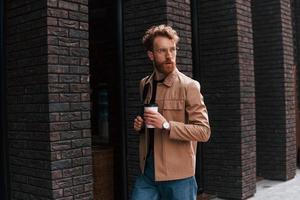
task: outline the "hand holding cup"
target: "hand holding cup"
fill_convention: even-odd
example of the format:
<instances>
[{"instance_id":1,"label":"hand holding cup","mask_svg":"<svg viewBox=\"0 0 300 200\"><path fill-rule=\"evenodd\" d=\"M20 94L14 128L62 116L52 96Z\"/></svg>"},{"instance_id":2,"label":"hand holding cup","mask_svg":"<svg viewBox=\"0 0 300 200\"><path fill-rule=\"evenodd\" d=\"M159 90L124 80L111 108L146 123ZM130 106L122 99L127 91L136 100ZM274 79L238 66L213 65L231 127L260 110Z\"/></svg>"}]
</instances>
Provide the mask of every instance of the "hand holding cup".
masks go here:
<instances>
[{"instance_id":1,"label":"hand holding cup","mask_svg":"<svg viewBox=\"0 0 300 200\"><path fill-rule=\"evenodd\" d=\"M146 125L147 128L157 128L161 129L162 127L163 122L167 120L158 112L158 108L157 104L150 104L152 105L146 104L144 107L144 121Z\"/></svg>"},{"instance_id":2,"label":"hand holding cup","mask_svg":"<svg viewBox=\"0 0 300 200\"><path fill-rule=\"evenodd\" d=\"M152 125L152 121L151 117L153 117L153 113L154 114L158 112L158 105L156 104L145 104L144 107L144 115L145 123L147 128L156 128L154 127L156 126Z\"/></svg>"}]
</instances>

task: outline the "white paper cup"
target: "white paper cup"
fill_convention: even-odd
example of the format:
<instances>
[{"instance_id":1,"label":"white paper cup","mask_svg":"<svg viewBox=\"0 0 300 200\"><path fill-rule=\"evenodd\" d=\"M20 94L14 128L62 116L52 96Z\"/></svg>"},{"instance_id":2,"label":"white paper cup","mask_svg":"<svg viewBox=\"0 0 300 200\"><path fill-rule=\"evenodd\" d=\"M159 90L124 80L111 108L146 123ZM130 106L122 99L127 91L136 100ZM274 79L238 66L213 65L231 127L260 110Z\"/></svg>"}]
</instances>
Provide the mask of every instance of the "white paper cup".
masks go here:
<instances>
[{"instance_id":1,"label":"white paper cup","mask_svg":"<svg viewBox=\"0 0 300 200\"><path fill-rule=\"evenodd\" d=\"M158 105L156 104L145 104L144 107L144 112L149 111L150 111L150 110L154 112L158 112ZM147 125L146 123L146 127L149 128L155 128L155 127L151 125Z\"/></svg>"}]
</instances>

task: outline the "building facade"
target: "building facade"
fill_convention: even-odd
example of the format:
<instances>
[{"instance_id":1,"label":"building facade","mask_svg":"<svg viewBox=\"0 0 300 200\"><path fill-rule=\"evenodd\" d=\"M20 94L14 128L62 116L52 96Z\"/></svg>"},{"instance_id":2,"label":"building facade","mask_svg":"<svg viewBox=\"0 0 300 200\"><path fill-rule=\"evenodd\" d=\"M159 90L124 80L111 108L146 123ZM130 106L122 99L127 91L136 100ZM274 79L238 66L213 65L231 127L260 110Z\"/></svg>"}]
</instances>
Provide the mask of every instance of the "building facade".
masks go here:
<instances>
[{"instance_id":1,"label":"building facade","mask_svg":"<svg viewBox=\"0 0 300 200\"><path fill-rule=\"evenodd\" d=\"M1 5L1 128L1 189L4 199L25 200L29 199L58 200L111 199L129 199L134 182L139 173L138 160L138 136L133 132L132 121L141 108L138 91L139 79L151 73L152 68L141 42L144 31L152 25L168 24L178 31L180 38L177 66L183 73L200 81L202 93L208 110L212 132L209 142L199 145L197 160L197 179L200 191L229 199L246 199L256 194L256 181L261 179L288 180L295 176L300 147L299 93L300 33L300 0L229 0L225 1L193 0L138 0L98 0L2 0Z\"/></svg>"}]
</instances>

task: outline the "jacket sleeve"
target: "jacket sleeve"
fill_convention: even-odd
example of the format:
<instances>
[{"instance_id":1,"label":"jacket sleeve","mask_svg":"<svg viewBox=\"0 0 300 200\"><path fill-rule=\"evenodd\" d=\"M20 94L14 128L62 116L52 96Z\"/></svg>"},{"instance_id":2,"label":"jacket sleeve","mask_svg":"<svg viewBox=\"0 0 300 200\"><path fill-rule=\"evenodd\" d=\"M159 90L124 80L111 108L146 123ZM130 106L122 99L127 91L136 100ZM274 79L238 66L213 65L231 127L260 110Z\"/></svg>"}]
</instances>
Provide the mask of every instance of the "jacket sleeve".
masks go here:
<instances>
[{"instance_id":1,"label":"jacket sleeve","mask_svg":"<svg viewBox=\"0 0 300 200\"><path fill-rule=\"evenodd\" d=\"M186 124L181 122L170 121L170 129L169 138L173 139L185 141L195 141L204 142L208 141L211 132L209 122L207 110L204 101L203 97L200 91L200 85L197 81L193 81L187 85L186 94L186 101L185 112L187 116Z\"/></svg>"}]
</instances>

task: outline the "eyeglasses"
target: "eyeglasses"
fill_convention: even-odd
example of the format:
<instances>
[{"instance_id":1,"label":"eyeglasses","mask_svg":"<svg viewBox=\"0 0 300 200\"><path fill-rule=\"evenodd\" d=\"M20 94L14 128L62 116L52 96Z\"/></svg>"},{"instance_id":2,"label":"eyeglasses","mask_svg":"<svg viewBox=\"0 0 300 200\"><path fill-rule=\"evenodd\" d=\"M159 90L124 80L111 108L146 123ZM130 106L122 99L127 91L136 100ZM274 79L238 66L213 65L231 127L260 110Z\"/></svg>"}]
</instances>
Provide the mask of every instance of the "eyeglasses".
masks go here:
<instances>
[{"instance_id":1,"label":"eyeglasses","mask_svg":"<svg viewBox=\"0 0 300 200\"><path fill-rule=\"evenodd\" d=\"M172 47L168 49L167 48L163 48L155 49L154 51L158 53L159 54L164 54L165 55L169 52L171 53L169 54L175 55L177 51L179 48L177 47Z\"/></svg>"}]
</instances>

